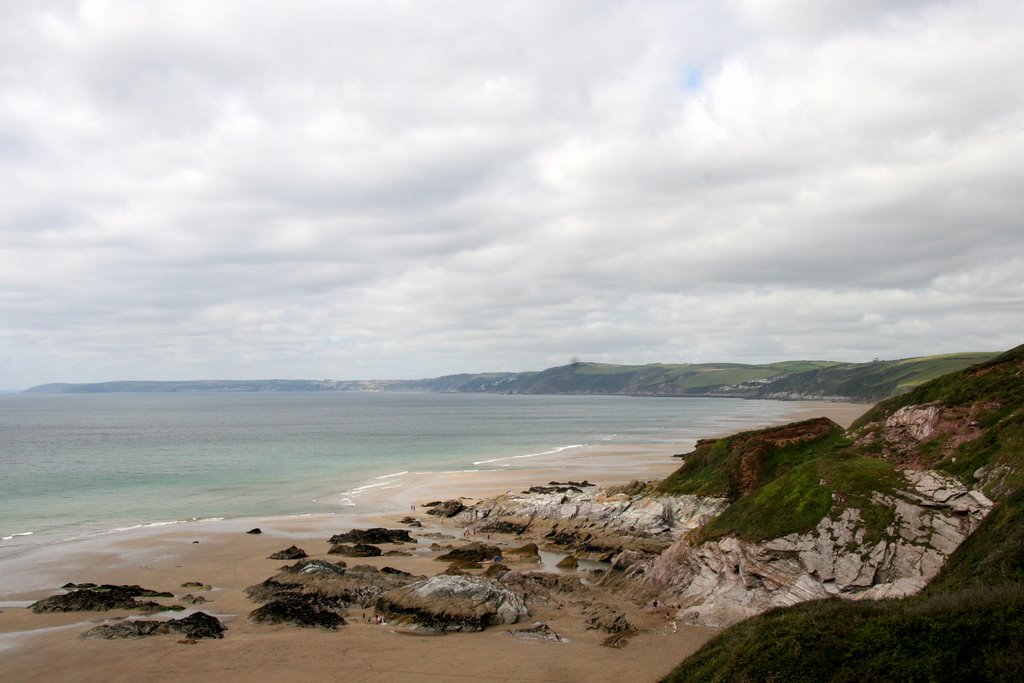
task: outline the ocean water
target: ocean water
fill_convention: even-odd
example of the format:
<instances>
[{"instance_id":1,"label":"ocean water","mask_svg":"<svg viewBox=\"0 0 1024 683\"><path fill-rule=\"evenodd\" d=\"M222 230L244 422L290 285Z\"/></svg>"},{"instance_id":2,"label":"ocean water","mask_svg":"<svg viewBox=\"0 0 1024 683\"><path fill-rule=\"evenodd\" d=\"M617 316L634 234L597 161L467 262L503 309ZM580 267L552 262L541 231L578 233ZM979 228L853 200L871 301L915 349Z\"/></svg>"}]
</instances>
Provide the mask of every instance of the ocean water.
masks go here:
<instances>
[{"instance_id":1,"label":"ocean water","mask_svg":"<svg viewBox=\"0 0 1024 683\"><path fill-rule=\"evenodd\" d=\"M783 419L794 410L792 404L734 399L640 398L613 396L536 396L409 393L196 393L172 394L0 395L0 553L29 545L104 533L114 530L200 519L312 514L347 511L358 504L361 492L409 472L493 469L528 466L552 453L601 444L628 443L691 446L697 438Z\"/></svg>"}]
</instances>

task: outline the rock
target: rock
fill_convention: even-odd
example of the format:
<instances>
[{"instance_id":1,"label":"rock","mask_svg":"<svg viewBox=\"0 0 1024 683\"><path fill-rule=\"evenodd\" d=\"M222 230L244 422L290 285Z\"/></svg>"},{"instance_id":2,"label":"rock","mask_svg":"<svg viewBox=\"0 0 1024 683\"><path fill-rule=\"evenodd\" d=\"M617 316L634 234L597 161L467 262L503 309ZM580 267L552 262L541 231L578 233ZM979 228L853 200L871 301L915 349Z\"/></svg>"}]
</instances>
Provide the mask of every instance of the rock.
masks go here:
<instances>
[{"instance_id":1,"label":"rock","mask_svg":"<svg viewBox=\"0 0 1024 683\"><path fill-rule=\"evenodd\" d=\"M552 642L565 642L567 641L546 624L542 622L535 622L532 626L524 629L508 630L504 633L509 636L525 640Z\"/></svg>"},{"instance_id":2,"label":"rock","mask_svg":"<svg viewBox=\"0 0 1024 683\"><path fill-rule=\"evenodd\" d=\"M211 590L212 586L198 581L191 581L180 584L180 587L185 588L194 588L204 590Z\"/></svg>"},{"instance_id":3,"label":"rock","mask_svg":"<svg viewBox=\"0 0 1024 683\"><path fill-rule=\"evenodd\" d=\"M377 546L360 543L353 544L355 545L339 544L333 545L328 551L329 554L335 554L352 557L373 557L382 555L382 550Z\"/></svg>"},{"instance_id":4,"label":"rock","mask_svg":"<svg viewBox=\"0 0 1024 683\"><path fill-rule=\"evenodd\" d=\"M294 560L306 558L308 553L294 545L287 548L276 552L270 555L267 559L278 560Z\"/></svg>"},{"instance_id":5,"label":"rock","mask_svg":"<svg viewBox=\"0 0 1024 683\"><path fill-rule=\"evenodd\" d=\"M560 569L569 569L574 570L578 567L578 563L577 558L570 554L561 560L555 566Z\"/></svg>"},{"instance_id":6,"label":"rock","mask_svg":"<svg viewBox=\"0 0 1024 683\"><path fill-rule=\"evenodd\" d=\"M584 611L586 629L598 630L610 633L621 633L635 630L624 612L608 605L602 604L594 604Z\"/></svg>"},{"instance_id":7,"label":"rock","mask_svg":"<svg viewBox=\"0 0 1024 683\"><path fill-rule=\"evenodd\" d=\"M521 561L540 561L539 548L536 543L528 543L520 547L508 549L506 550L506 554L510 554L518 556Z\"/></svg>"},{"instance_id":8,"label":"rock","mask_svg":"<svg viewBox=\"0 0 1024 683\"><path fill-rule=\"evenodd\" d=\"M381 570L369 565L360 565L346 569L334 567L337 571L303 572L288 568L261 583L247 588L244 593L255 602L266 602L300 594L303 600L314 601L321 610L338 611L355 604L367 609L389 590L409 584L421 578L389 567Z\"/></svg>"},{"instance_id":9,"label":"rock","mask_svg":"<svg viewBox=\"0 0 1024 683\"><path fill-rule=\"evenodd\" d=\"M946 557L977 527L992 507L991 501L946 474L929 471L903 471L908 488L890 495L874 494L872 504L891 509L894 521L881 538L868 542L865 522L858 508L848 507L822 519L814 530L755 543L727 537L692 546L684 537L655 559L622 552L599 583L604 588L625 590L637 598L656 596L681 606L678 616L682 621L720 628L773 608L834 596L851 599L909 595L921 589L939 571Z\"/></svg>"},{"instance_id":10,"label":"rock","mask_svg":"<svg viewBox=\"0 0 1024 683\"><path fill-rule=\"evenodd\" d=\"M467 545L453 549L447 553L436 558L438 561L461 562L482 562L501 556L501 550L498 546L488 545L477 542L473 542Z\"/></svg>"},{"instance_id":11,"label":"rock","mask_svg":"<svg viewBox=\"0 0 1024 683\"><path fill-rule=\"evenodd\" d=\"M115 609L137 609L153 611L168 609L174 609L152 601L138 602L135 597L174 597L171 593L153 591L134 585L103 585L92 588L74 590L66 594L50 596L31 605L32 612L38 613L96 611L107 611Z\"/></svg>"},{"instance_id":12,"label":"rock","mask_svg":"<svg viewBox=\"0 0 1024 683\"><path fill-rule=\"evenodd\" d=\"M332 536L329 542L333 544L347 543L366 544L389 544L416 543L409 531L404 529L371 528L363 530L355 529L348 532Z\"/></svg>"},{"instance_id":13,"label":"rock","mask_svg":"<svg viewBox=\"0 0 1024 683\"><path fill-rule=\"evenodd\" d=\"M178 599L182 602L189 604L200 604L208 602L208 599L202 596L198 596L190 593Z\"/></svg>"},{"instance_id":14,"label":"rock","mask_svg":"<svg viewBox=\"0 0 1024 683\"><path fill-rule=\"evenodd\" d=\"M299 627L315 627L333 630L338 626L346 623L343 617L331 608L323 604L319 595L288 593L274 599L249 613L249 619L255 623L268 624L278 624L283 623Z\"/></svg>"},{"instance_id":15,"label":"rock","mask_svg":"<svg viewBox=\"0 0 1024 683\"><path fill-rule=\"evenodd\" d=\"M257 527L250 530L246 532L247 534L256 535L262 534L262 533L261 529Z\"/></svg>"},{"instance_id":16,"label":"rock","mask_svg":"<svg viewBox=\"0 0 1024 683\"><path fill-rule=\"evenodd\" d=\"M406 516L399 522L409 526L417 528L421 528L422 524L419 520L415 518L410 516Z\"/></svg>"},{"instance_id":17,"label":"rock","mask_svg":"<svg viewBox=\"0 0 1024 683\"><path fill-rule=\"evenodd\" d=\"M126 620L113 624L105 624L90 629L81 635L83 639L113 639L134 638L173 633L179 633L191 640L223 638L223 632L227 629L217 618L202 612L197 612L181 619L172 619L165 621L149 621L145 620L131 621Z\"/></svg>"},{"instance_id":18,"label":"rock","mask_svg":"<svg viewBox=\"0 0 1024 683\"><path fill-rule=\"evenodd\" d=\"M488 578L497 578L506 572L511 571L509 567L501 563L494 563L488 567L484 573L484 576Z\"/></svg>"},{"instance_id":19,"label":"rock","mask_svg":"<svg viewBox=\"0 0 1024 683\"><path fill-rule=\"evenodd\" d=\"M390 620L398 622L411 622L424 629L438 632L455 631L479 631L493 624L512 624L524 619L528 614L523 595L494 581L478 577L445 575L438 575L390 591L377 602L377 609Z\"/></svg>"},{"instance_id":20,"label":"rock","mask_svg":"<svg viewBox=\"0 0 1024 683\"><path fill-rule=\"evenodd\" d=\"M283 569L284 573L312 575L316 574L327 575L340 575L345 573L346 562L342 561L336 563L332 563L321 559L302 559L292 565Z\"/></svg>"},{"instance_id":21,"label":"rock","mask_svg":"<svg viewBox=\"0 0 1024 683\"><path fill-rule=\"evenodd\" d=\"M453 517L467 509L465 505L460 500L448 500L443 502L430 505L427 514L446 518Z\"/></svg>"}]
</instances>

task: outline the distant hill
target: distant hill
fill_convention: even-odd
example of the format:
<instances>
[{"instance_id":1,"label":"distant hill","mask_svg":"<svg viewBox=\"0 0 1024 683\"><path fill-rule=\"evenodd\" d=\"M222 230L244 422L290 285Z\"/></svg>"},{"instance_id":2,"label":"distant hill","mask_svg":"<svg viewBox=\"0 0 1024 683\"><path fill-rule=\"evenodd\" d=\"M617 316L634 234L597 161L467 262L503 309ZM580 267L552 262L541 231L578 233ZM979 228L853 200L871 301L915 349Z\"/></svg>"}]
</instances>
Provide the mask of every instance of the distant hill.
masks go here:
<instances>
[{"instance_id":1,"label":"distant hill","mask_svg":"<svg viewBox=\"0 0 1024 683\"><path fill-rule=\"evenodd\" d=\"M701 396L784 399L826 399L871 402L902 393L939 376L991 359L996 353L961 353L955 354L863 363L846 363L830 361L790 361L757 365L726 363L688 364L615 365L581 362L537 372L452 375L431 379L390 383L387 389L404 390L533 394L605 394L647 396Z\"/></svg>"},{"instance_id":2,"label":"distant hill","mask_svg":"<svg viewBox=\"0 0 1024 683\"><path fill-rule=\"evenodd\" d=\"M419 380L340 381L336 380L211 380L174 382L128 381L85 384L47 384L28 389L28 393L194 392L315 391L411 391L477 393L727 397L783 399L820 399L870 402L897 395L934 378L992 358L995 353L961 353L956 354L864 363L847 363L831 361L789 361L759 365L728 363L621 365L580 362L536 372L459 374Z\"/></svg>"}]
</instances>

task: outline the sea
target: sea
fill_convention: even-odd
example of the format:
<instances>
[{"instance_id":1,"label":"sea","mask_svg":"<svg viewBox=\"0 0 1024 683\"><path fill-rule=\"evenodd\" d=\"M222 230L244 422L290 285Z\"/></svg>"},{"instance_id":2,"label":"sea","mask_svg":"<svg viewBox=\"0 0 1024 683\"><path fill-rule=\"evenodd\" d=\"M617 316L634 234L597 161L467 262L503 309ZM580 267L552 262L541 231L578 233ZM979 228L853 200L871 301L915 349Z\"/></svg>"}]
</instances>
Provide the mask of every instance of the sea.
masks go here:
<instances>
[{"instance_id":1,"label":"sea","mask_svg":"<svg viewBox=\"0 0 1024 683\"><path fill-rule=\"evenodd\" d=\"M785 402L733 399L368 392L269 392L261 393L139 393L62 395L0 394L0 556L30 546L145 527L177 524L194 520L323 514L349 511L358 506L363 493L414 473L521 468L562 452L618 443L691 448L697 438L785 420L795 408Z\"/></svg>"}]
</instances>

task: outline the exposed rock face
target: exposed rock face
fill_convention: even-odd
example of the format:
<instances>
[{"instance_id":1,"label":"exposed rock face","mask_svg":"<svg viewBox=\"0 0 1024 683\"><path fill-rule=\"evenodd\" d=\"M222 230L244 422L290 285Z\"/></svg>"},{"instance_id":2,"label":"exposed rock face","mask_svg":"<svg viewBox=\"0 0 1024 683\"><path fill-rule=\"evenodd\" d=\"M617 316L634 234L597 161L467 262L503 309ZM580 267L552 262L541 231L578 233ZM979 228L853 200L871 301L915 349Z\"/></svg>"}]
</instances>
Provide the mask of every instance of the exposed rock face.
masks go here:
<instances>
[{"instance_id":1,"label":"exposed rock face","mask_svg":"<svg viewBox=\"0 0 1024 683\"><path fill-rule=\"evenodd\" d=\"M190 593L180 598L180 601L189 604L202 604L208 602L208 599L200 595L195 595Z\"/></svg>"},{"instance_id":2,"label":"exposed rock face","mask_svg":"<svg viewBox=\"0 0 1024 683\"><path fill-rule=\"evenodd\" d=\"M172 619L165 621L123 621L113 624L104 624L88 630L79 637L89 639L114 639L135 638L174 633L179 633L192 640L223 638L223 631L227 629L218 619L203 612L197 612L181 619Z\"/></svg>"},{"instance_id":3,"label":"exposed rock face","mask_svg":"<svg viewBox=\"0 0 1024 683\"><path fill-rule=\"evenodd\" d=\"M372 607L378 599L390 590L413 582L421 578L387 567L382 570L366 565L345 568L320 560L302 560L294 566L285 569L273 577L246 589L247 596L255 602L267 602L297 596L308 603L312 601L316 611L340 611L355 604L364 608Z\"/></svg>"},{"instance_id":4,"label":"exposed rock face","mask_svg":"<svg viewBox=\"0 0 1024 683\"><path fill-rule=\"evenodd\" d=\"M32 612L37 613L94 611L107 611L117 609L139 609L152 611L170 609L153 601L138 602L135 597L173 597L171 593L153 591L136 585L104 585L93 588L78 589L65 594L50 596L31 605Z\"/></svg>"},{"instance_id":5,"label":"exposed rock face","mask_svg":"<svg viewBox=\"0 0 1024 683\"><path fill-rule=\"evenodd\" d=\"M544 538L551 545L571 550L576 556L603 559L625 548L639 549L649 553L659 552L682 534L701 525L721 512L727 505L726 499L691 496L667 496L651 497L621 493L607 495L596 487L583 482L584 487L553 487L559 490L508 494L484 501L458 514L458 519L478 533L495 532L529 533Z\"/></svg>"},{"instance_id":6,"label":"exposed rock face","mask_svg":"<svg viewBox=\"0 0 1024 683\"><path fill-rule=\"evenodd\" d=\"M391 544L416 543L409 531L403 529L372 528L364 530L355 529L348 532L332 536L329 542L333 544L345 543L366 544Z\"/></svg>"},{"instance_id":7,"label":"exposed rock face","mask_svg":"<svg viewBox=\"0 0 1024 683\"><path fill-rule=\"evenodd\" d=\"M277 560L293 560L306 558L308 553L294 545L290 546L290 547L274 553L269 556L268 559Z\"/></svg>"},{"instance_id":8,"label":"exposed rock face","mask_svg":"<svg viewBox=\"0 0 1024 683\"><path fill-rule=\"evenodd\" d=\"M391 591L378 601L376 608L390 620L398 622L410 622L424 629L436 631L480 631L492 624L513 624L527 617L528 613L523 595L495 581L469 576L438 575Z\"/></svg>"},{"instance_id":9,"label":"exposed rock face","mask_svg":"<svg viewBox=\"0 0 1024 683\"><path fill-rule=\"evenodd\" d=\"M912 488L896 497L876 495L875 502L894 509L896 520L882 539L870 543L865 539L866 529L859 510L849 507L833 518L825 517L812 532L786 536L755 544L729 537L692 547L683 538L657 558L647 560L623 552L601 583L610 586L621 582L623 577L638 581L634 591L638 596L658 596L664 601L681 605L680 619L708 626L726 626L769 609L833 595L854 599L903 596L917 592L939 571L945 559L980 523L993 504L978 491L969 491L958 480L940 473L907 471L905 475Z\"/></svg>"},{"instance_id":10,"label":"exposed rock face","mask_svg":"<svg viewBox=\"0 0 1024 683\"><path fill-rule=\"evenodd\" d=\"M922 441L939 440L941 453L946 456L962 444L980 437L982 433L981 425L977 419L980 414L993 406L982 404L970 406L949 406L939 402L925 404L911 405L901 408L886 419L880 431L868 430L858 436L861 443L880 442L883 457L906 467L921 467L921 452L918 446Z\"/></svg>"}]
</instances>

